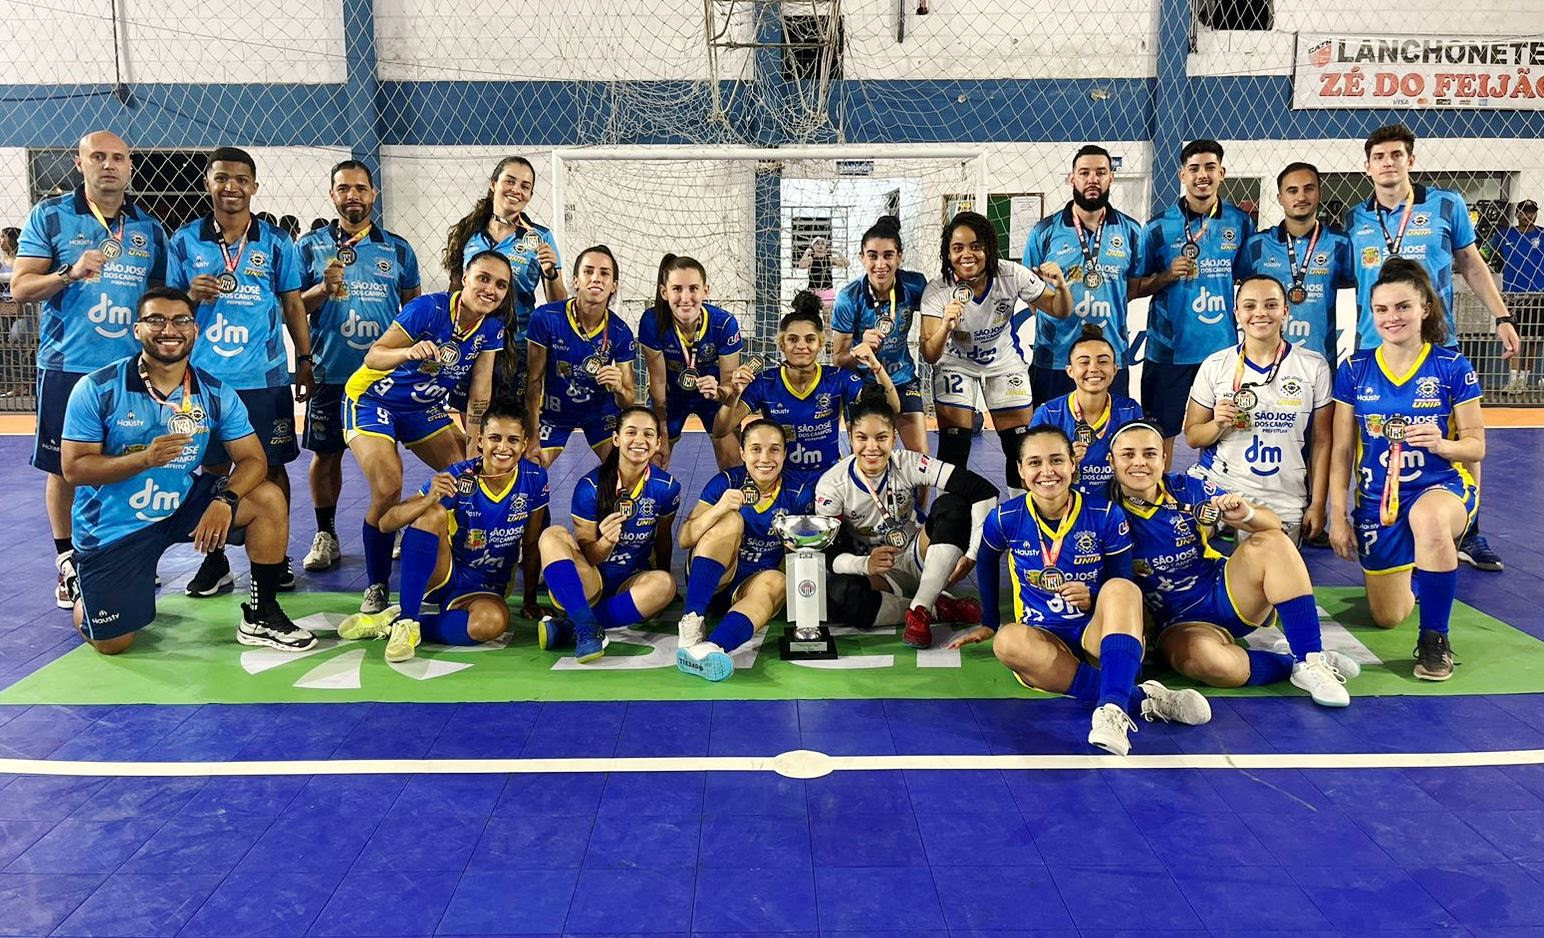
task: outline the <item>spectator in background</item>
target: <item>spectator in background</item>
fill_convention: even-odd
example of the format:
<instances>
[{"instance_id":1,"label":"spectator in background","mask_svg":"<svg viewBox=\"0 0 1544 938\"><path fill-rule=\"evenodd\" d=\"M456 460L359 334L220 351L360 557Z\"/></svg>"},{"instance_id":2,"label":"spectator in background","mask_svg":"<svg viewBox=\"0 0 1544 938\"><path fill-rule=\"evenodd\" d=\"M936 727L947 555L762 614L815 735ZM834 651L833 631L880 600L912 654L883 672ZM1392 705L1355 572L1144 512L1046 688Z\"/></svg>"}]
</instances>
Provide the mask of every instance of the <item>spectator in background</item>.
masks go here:
<instances>
[{"instance_id":1,"label":"spectator in background","mask_svg":"<svg viewBox=\"0 0 1544 938\"><path fill-rule=\"evenodd\" d=\"M20 305L14 301L11 291L11 279L19 242L20 228L8 227L0 231L0 350L0 397L24 396L28 387L22 377L24 365L25 345L17 346L17 334L25 341L25 327Z\"/></svg>"},{"instance_id":2,"label":"spectator in background","mask_svg":"<svg viewBox=\"0 0 1544 938\"><path fill-rule=\"evenodd\" d=\"M848 268L849 260L832 252L829 240L824 237L817 237L812 240L795 266L808 272L808 289L821 298L823 314L829 315L832 309L835 294L834 292L833 267Z\"/></svg>"},{"instance_id":3,"label":"spectator in background","mask_svg":"<svg viewBox=\"0 0 1544 938\"><path fill-rule=\"evenodd\" d=\"M294 240L298 240L301 233L299 221L296 216L287 214L279 219L278 226Z\"/></svg>"},{"instance_id":4,"label":"spectator in background","mask_svg":"<svg viewBox=\"0 0 1544 938\"><path fill-rule=\"evenodd\" d=\"M1544 233L1536 224L1538 204L1530 199L1518 203L1515 227L1498 229L1491 239L1491 246L1500 255L1502 262L1502 288L1507 307L1514 315L1521 342L1518 355L1513 359L1506 391L1518 392L1527 388L1532 378L1530 368L1534 349L1544 327Z\"/></svg>"},{"instance_id":5,"label":"spectator in background","mask_svg":"<svg viewBox=\"0 0 1544 938\"><path fill-rule=\"evenodd\" d=\"M270 212L265 211L256 214L256 217L260 220L274 227L278 227L278 219Z\"/></svg>"},{"instance_id":6,"label":"spectator in background","mask_svg":"<svg viewBox=\"0 0 1544 938\"><path fill-rule=\"evenodd\" d=\"M320 228L327 227L330 223L327 219L319 217L312 220L309 230L314 231Z\"/></svg>"}]
</instances>

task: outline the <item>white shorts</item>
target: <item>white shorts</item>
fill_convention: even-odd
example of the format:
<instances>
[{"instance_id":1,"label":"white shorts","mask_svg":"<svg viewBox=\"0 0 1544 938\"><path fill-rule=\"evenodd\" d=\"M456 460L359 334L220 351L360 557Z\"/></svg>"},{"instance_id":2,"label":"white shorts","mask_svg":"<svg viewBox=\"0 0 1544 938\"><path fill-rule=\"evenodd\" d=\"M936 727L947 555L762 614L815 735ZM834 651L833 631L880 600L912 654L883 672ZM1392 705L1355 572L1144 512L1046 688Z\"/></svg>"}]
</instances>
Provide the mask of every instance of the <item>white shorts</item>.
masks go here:
<instances>
[{"instance_id":1,"label":"white shorts","mask_svg":"<svg viewBox=\"0 0 1544 938\"><path fill-rule=\"evenodd\" d=\"M934 392L936 405L976 410L984 399L987 411L996 412L1030 409L1032 405L1032 396L1028 370L983 375L941 364L934 370Z\"/></svg>"}]
</instances>

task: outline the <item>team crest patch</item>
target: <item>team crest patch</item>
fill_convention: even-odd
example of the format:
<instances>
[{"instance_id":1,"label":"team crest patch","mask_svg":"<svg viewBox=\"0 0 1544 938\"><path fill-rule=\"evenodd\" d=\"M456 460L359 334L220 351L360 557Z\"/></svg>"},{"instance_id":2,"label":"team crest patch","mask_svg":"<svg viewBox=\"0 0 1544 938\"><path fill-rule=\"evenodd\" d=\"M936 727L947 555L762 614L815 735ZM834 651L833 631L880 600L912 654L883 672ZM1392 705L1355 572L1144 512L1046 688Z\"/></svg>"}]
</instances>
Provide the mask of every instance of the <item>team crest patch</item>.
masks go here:
<instances>
[{"instance_id":1,"label":"team crest patch","mask_svg":"<svg viewBox=\"0 0 1544 938\"><path fill-rule=\"evenodd\" d=\"M1125 244L1124 238L1119 235L1113 235L1109 242L1111 247L1119 249L1124 248Z\"/></svg>"},{"instance_id":2,"label":"team crest patch","mask_svg":"<svg viewBox=\"0 0 1544 938\"><path fill-rule=\"evenodd\" d=\"M1236 241L1237 237L1237 230L1233 228L1224 228L1222 232L1223 242L1226 243L1232 243Z\"/></svg>"},{"instance_id":3,"label":"team crest patch","mask_svg":"<svg viewBox=\"0 0 1544 938\"><path fill-rule=\"evenodd\" d=\"M1133 562L1133 572L1139 576L1150 576L1153 571L1151 564L1144 559L1135 559Z\"/></svg>"},{"instance_id":4,"label":"team crest patch","mask_svg":"<svg viewBox=\"0 0 1544 938\"><path fill-rule=\"evenodd\" d=\"M143 250L148 247L148 240L144 234L139 232L133 232L129 237L129 241L131 246L136 249Z\"/></svg>"},{"instance_id":5,"label":"team crest patch","mask_svg":"<svg viewBox=\"0 0 1544 938\"><path fill-rule=\"evenodd\" d=\"M1383 432L1383 427L1384 417L1380 414L1368 414L1365 419L1366 429L1369 436L1374 437L1381 437Z\"/></svg>"},{"instance_id":6,"label":"team crest patch","mask_svg":"<svg viewBox=\"0 0 1544 938\"><path fill-rule=\"evenodd\" d=\"M392 266L390 261L383 258L376 261L376 268L380 273L389 275L392 271Z\"/></svg>"},{"instance_id":7,"label":"team crest patch","mask_svg":"<svg viewBox=\"0 0 1544 938\"><path fill-rule=\"evenodd\" d=\"M260 269L266 265L267 261L266 255L260 251L253 251L249 256L249 262L252 267Z\"/></svg>"},{"instance_id":8,"label":"team crest patch","mask_svg":"<svg viewBox=\"0 0 1544 938\"><path fill-rule=\"evenodd\" d=\"M1301 382L1294 378L1286 378L1281 385L1281 389L1283 396L1290 397L1298 397L1301 393L1303 389Z\"/></svg>"},{"instance_id":9,"label":"team crest patch","mask_svg":"<svg viewBox=\"0 0 1544 938\"><path fill-rule=\"evenodd\" d=\"M1323 266L1328 265L1329 257L1326 253L1320 252L1314 256L1313 263L1317 266Z\"/></svg>"},{"instance_id":10,"label":"team crest patch","mask_svg":"<svg viewBox=\"0 0 1544 938\"><path fill-rule=\"evenodd\" d=\"M1426 227L1430 222L1430 214L1423 212L1418 212L1413 215L1412 220L1413 224L1418 227Z\"/></svg>"},{"instance_id":11,"label":"team crest patch","mask_svg":"<svg viewBox=\"0 0 1544 938\"><path fill-rule=\"evenodd\" d=\"M472 550L481 550L487 546L487 538L485 529L474 528L467 531L465 542L467 549Z\"/></svg>"},{"instance_id":12,"label":"team crest patch","mask_svg":"<svg viewBox=\"0 0 1544 938\"><path fill-rule=\"evenodd\" d=\"M1361 252L1361 263L1362 267L1370 269L1378 268L1381 264L1382 258L1382 252L1376 247L1364 247Z\"/></svg>"},{"instance_id":13,"label":"team crest patch","mask_svg":"<svg viewBox=\"0 0 1544 938\"><path fill-rule=\"evenodd\" d=\"M644 498L639 501L638 512L640 519L645 519L653 517L655 512L655 500L652 498Z\"/></svg>"},{"instance_id":14,"label":"team crest patch","mask_svg":"<svg viewBox=\"0 0 1544 938\"><path fill-rule=\"evenodd\" d=\"M1077 533L1076 542L1076 548L1081 551L1088 552L1094 552L1097 548L1097 540L1093 532L1085 531Z\"/></svg>"},{"instance_id":15,"label":"team crest patch","mask_svg":"<svg viewBox=\"0 0 1544 938\"><path fill-rule=\"evenodd\" d=\"M1417 383L1417 396L1424 398L1435 398L1439 397L1441 388L1441 383L1440 379L1434 376L1422 376Z\"/></svg>"}]
</instances>

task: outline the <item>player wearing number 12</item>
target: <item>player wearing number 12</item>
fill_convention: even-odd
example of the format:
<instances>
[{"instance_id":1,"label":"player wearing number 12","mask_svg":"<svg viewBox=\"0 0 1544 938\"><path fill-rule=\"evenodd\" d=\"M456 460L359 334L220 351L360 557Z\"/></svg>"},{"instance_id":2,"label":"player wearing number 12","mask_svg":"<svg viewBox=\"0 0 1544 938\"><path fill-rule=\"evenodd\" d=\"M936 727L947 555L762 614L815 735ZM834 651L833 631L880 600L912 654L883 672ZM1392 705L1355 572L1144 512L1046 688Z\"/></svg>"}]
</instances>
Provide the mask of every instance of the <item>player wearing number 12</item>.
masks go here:
<instances>
[{"instance_id":1,"label":"player wearing number 12","mask_svg":"<svg viewBox=\"0 0 1544 938\"><path fill-rule=\"evenodd\" d=\"M1337 553L1348 559L1359 554L1372 620L1380 627L1393 628L1407 618L1415 605L1411 574L1420 594L1415 676L1441 682L1452 675L1449 621L1457 583L1455 542L1478 507L1478 490L1465 465L1480 463L1486 451L1478 375L1460 352L1443 346L1446 326L1441 299L1420 263L1396 257L1385 263L1372 293L1372 312L1382 346L1357 352L1336 375L1331 487L1330 536ZM1354 487L1356 501L1348 514L1345 493Z\"/></svg>"},{"instance_id":2,"label":"player wearing number 12","mask_svg":"<svg viewBox=\"0 0 1544 938\"><path fill-rule=\"evenodd\" d=\"M344 160L332 168L328 193L338 212L338 219L297 239L302 268L302 300L311 319L317 384L307 405L304 447L314 452L308 473L318 529L302 566L315 572L337 564L340 554L334 519L342 483L344 383L363 365L364 355L375 339L385 334L404 304L421 294L418 260L408 241L371 222L377 194L370 168L356 160Z\"/></svg>"},{"instance_id":3,"label":"player wearing number 12","mask_svg":"<svg viewBox=\"0 0 1544 938\"><path fill-rule=\"evenodd\" d=\"M76 573L72 558L71 513L74 491L61 475L60 450L65 407L72 388L84 374L136 352L138 345L131 330L132 313L144 289L164 282L167 253L166 234L160 223L126 195L132 178L132 158L126 142L106 131L87 134L80 142L75 162L84 182L77 190L40 201L31 211L21 233L10 289L18 303L39 303L37 370L37 426L31 465L46 472L45 505L54 540L58 575L54 601L60 608L71 609L75 597L69 592Z\"/></svg>"}]
</instances>

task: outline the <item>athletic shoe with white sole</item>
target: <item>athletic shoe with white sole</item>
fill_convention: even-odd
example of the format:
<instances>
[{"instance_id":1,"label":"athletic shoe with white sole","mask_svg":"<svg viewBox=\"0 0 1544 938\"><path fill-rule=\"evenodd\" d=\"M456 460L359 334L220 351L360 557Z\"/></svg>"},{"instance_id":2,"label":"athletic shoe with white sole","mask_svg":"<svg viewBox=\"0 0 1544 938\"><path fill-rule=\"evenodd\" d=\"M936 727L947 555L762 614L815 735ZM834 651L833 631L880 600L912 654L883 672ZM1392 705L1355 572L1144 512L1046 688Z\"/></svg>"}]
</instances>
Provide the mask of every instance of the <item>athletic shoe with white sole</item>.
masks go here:
<instances>
[{"instance_id":1,"label":"athletic shoe with white sole","mask_svg":"<svg viewBox=\"0 0 1544 938\"><path fill-rule=\"evenodd\" d=\"M421 639L419 621L410 618L400 617L391 623L387 643L384 654L386 661L396 663L404 662L413 658Z\"/></svg>"},{"instance_id":2,"label":"athletic shoe with white sole","mask_svg":"<svg viewBox=\"0 0 1544 938\"><path fill-rule=\"evenodd\" d=\"M382 612L390 605L389 598L389 588L386 583L369 585L364 593L359 609L360 613L374 614Z\"/></svg>"},{"instance_id":3,"label":"athletic shoe with white sole","mask_svg":"<svg viewBox=\"0 0 1544 938\"><path fill-rule=\"evenodd\" d=\"M265 646L284 651L306 651L316 646L317 640L313 634L292 622L284 611L275 604L259 612L252 604L241 603L242 619L237 631L237 641L243 645Z\"/></svg>"},{"instance_id":4,"label":"athletic shoe with white sole","mask_svg":"<svg viewBox=\"0 0 1544 938\"><path fill-rule=\"evenodd\" d=\"M199 598L210 597L233 590L234 580L228 560L223 550L217 550L206 555L194 577L186 584L185 591L186 595Z\"/></svg>"},{"instance_id":5,"label":"athletic shoe with white sole","mask_svg":"<svg viewBox=\"0 0 1544 938\"><path fill-rule=\"evenodd\" d=\"M1447 634L1428 630L1419 632L1418 643L1414 653L1416 660L1413 672L1418 679L1430 681L1446 681L1452 676L1453 666L1452 650Z\"/></svg>"},{"instance_id":6,"label":"athletic shoe with white sole","mask_svg":"<svg viewBox=\"0 0 1544 938\"><path fill-rule=\"evenodd\" d=\"M1344 685L1346 677L1334 667L1325 652L1308 653L1303 661L1294 662L1290 680L1293 685L1307 692L1317 705L1329 707L1344 707L1350 704L1349 694Z\"/></svg>"},{"instance_id":7,"label":"athletic shoe with white sole","mask_svg":"<svg viewBox=\"0 0 1544 938\"><path fill-rule=\"evenodd\" d=\"M1127 732L1135 732L1137 727L1125 710L1115 703L1107 703L1095 709L1092 715L1090 732L1088 736L1088 743L1118 756L1126 756L1131 750Z\"/></svg>"},{"instance_id":8,"label":"athletic shoe with white sole","mask_svg":"<svg viewBox=\"0 0 1544 938\"><path fill-rule=\"evenodd\" d=\"M1146 681L1139 685L1145 696L1141 706L1141 714L1144 720L1152 723L1155 719L1187 725L1201 725L1210 721L1212 713L1209 701L1196 689L1171 690L1157 681Z\"/></svg>"},{"instance_id":9,"label":"athletic shoe with white sole","mask_svg":"<svg viewBox=\"0 0 1544 938\"><path fill-rule=\"evenodd\" d=\"M678 625L678 649L688 649L704 642L706 638L705 620L702 615L695 613L687 613L680 618Z\"/></svg>"},{"instance_id":10,"label":"athletic shoe with white sole","mask_svg":"<svg viewBox=\"0 0 1544 938\"><path fill-rule=\"evenodd\" d=\"M312 546L303 560L303 568L312 572L327 570L339 562L341 555L339 542L334 534L326 531L318 531L314 537Z\"/></svg>"},{"instance_id":11,"label":"athletic shoe with white sole","mask_svg":"<svg viewBox=\"0 0 1544 938\"><path fill-rule=\"evenodd\" d=\"M56 561L56 566L58 570L58 582L56 588L56 605L62 609L73 609L74 603L79 597L79 578L73 559L73 551L57 556Z\"/></svg>"},{"instance_id":12,"label":"athletic shoe with white sole","mask_svg":"<svg viewBox=\"0 0 1544 938\"><path fill-rule=\"evenodd\" d=\"M400 606L393 605L378 613L356 613L345 618L338 626L338 638L349 641L381 639L389 635L391 623L400 615Z\"/></svg>"},{"instance_id":13,"label":"athletic shoe with white sole","mask_svg":"<svg viewBox=\"0 0 1544 938\"><path fill-rule=\"evenodd\" d=\"M716 643L704 641L689 647L682 647L678 649L676 657L677 668L684 673L700 677L713 682L720 682L732 676L734 671L734 665L730 656Z\"/></svg>"}]
</instances>

